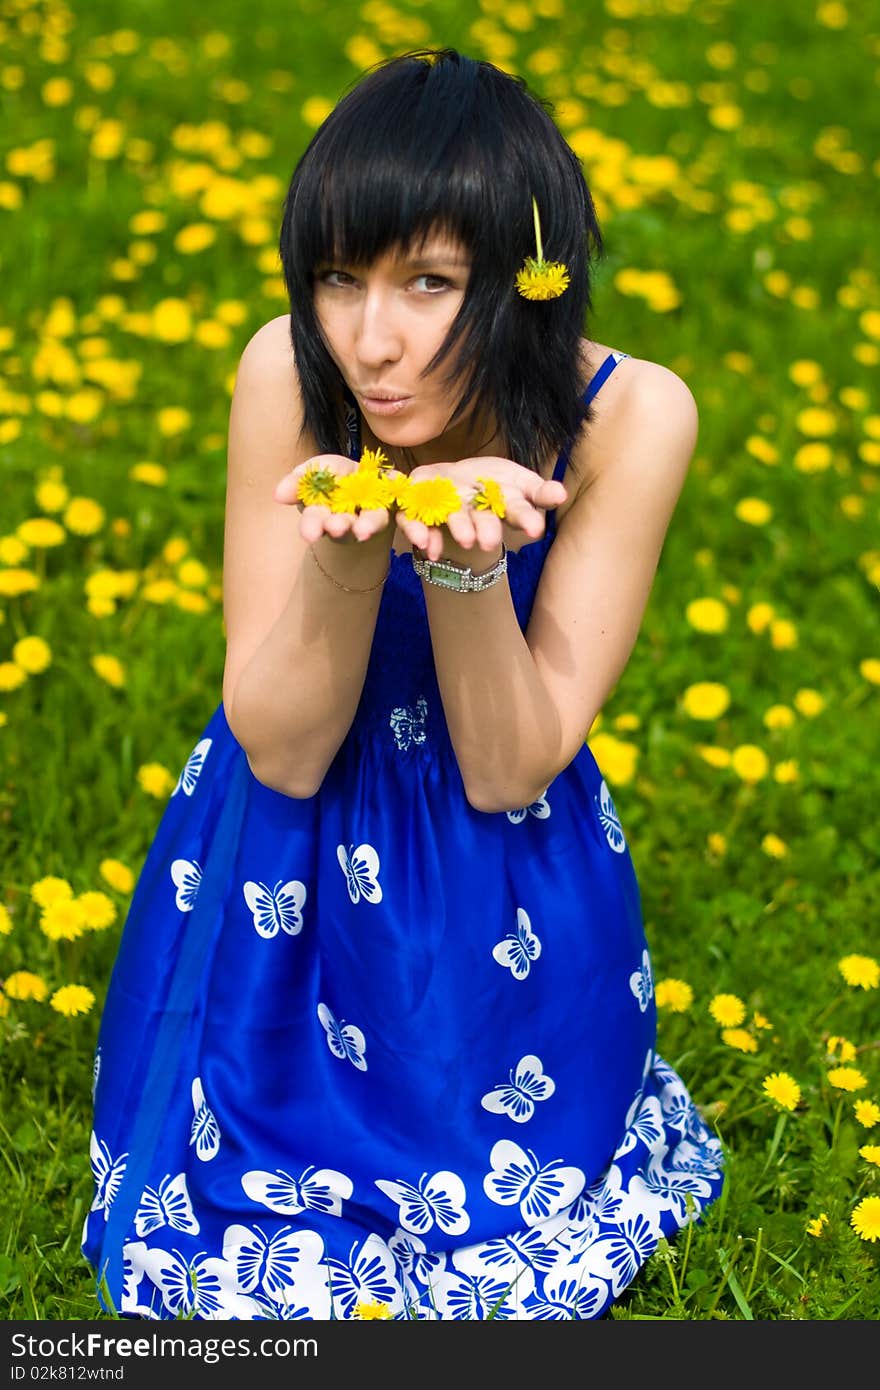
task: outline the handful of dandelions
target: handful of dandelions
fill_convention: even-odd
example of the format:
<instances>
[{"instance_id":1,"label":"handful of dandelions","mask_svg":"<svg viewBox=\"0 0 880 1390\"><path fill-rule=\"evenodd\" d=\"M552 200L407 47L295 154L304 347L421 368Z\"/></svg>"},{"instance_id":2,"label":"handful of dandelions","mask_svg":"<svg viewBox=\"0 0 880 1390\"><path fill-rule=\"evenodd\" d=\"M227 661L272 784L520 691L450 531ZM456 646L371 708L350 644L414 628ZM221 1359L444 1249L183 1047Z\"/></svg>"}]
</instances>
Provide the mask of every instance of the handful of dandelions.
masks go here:
<instances>
[{"instance_id":1,"label":"handful of dandelions","mask_svg":"<svg viewBox=\"0 0 880 1390\"><path fill-rule=\"evenodd\" d=\"M430 526L440 525L462 506L462 497L454 483L448 478L443 477L414 481L390 467L382 449L364 449L356 469L347 474L338 475L324 465L316 464L307 468L299 480L296 498L306 505L327 505L333 513L353 513L380 508L399 508L408 519L419 520ZM491 483L500 496L501 490L496 483Z\"/></svg>"}]
</instances>

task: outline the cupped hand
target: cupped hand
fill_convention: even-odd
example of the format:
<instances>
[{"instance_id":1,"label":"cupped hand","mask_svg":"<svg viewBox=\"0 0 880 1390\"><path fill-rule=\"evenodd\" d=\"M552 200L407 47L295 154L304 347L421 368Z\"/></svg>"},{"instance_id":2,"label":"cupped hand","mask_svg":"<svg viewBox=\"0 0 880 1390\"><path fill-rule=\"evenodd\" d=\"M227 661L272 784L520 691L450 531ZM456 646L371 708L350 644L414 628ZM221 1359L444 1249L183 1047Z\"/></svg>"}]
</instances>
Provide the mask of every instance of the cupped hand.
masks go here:
<instances>
[{"instance_id":1,"label":"cupped hand","mask_svg":"<svg viewBox=\"0 0 880 1390\"><path fill-rule=\"evenodd\" d=\"M491 456L465 459L454 463L441 463L418 466L409 476L412 481L448 476L462 496L462 507L450 514L443 526L429 526L424 522L408 518L401 510L396 513L396 523L414 546L427 553L429 559L436 560L444 553L444 526L455 543L468 551L475 547L487 552L495 549L513 533L518 532L525 536L525 544L543 537L546 524L546 511L560 506L567 499L567 491L561 482L543 479L536 472L505 458ZM470 502L479 489L478 478L493 479L500 487L503 497L505 513L503 520L492 510L473 507Z\"/></svg>"},{"instance_id":2,"label":"cupped hand","mask_svg":"<svg viewBox=\"0 0 880 1390\"><path fill-rule=\"evenodd\" d=\"M388 527L390 519L388 508L364 510L357 513L335 512L326 504L305 504L297 495L300 479L309 468L322 467L341 477L359 467L357 463L344 455L322 454L306 460L281 478L273 490L273 499L280 503L294 506L300 511L300 535L310 545L326 533L330 538L347 543L367 541L378 535Z\"/></svg>"}]
</instances>

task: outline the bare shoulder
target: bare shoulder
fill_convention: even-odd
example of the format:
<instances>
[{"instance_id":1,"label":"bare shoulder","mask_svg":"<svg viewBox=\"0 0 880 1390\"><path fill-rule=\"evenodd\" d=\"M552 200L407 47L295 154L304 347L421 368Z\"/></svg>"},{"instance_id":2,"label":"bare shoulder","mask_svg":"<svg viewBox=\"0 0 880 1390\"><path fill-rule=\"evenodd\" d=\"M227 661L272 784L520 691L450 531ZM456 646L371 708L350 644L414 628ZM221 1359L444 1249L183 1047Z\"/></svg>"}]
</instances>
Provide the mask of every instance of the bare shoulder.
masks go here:
<instances>
[{"instance_id":1,"label":"bare shoulder","mask_svg":"<svg viewBox=\"0 0 880 1390\"><path fill-rule=\"evenodd\" d=\"M687 470L698 433L698 412L696 400L686 382L672 370L656 362L630 356L620 361L601 386L592 403L593 419L580 436L572 453L572 461L583 484L588 485L608 468L625 469L625 459L645 458L646 467L650 457L667 459L669 469ZM584 341L585 375L592 376L612 349Z\"/></svg>"}]
</instances>

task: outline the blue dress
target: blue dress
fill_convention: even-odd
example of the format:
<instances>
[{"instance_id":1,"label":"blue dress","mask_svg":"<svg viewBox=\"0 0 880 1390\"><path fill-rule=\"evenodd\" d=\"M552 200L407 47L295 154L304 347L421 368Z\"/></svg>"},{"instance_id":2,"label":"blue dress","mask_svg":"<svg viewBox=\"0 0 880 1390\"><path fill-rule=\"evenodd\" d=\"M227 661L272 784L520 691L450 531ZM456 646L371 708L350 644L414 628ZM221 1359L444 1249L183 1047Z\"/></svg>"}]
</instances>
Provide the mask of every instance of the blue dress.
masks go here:
<instances>
[{"instance_id":1,"label":"blue dress","mask_svg":"<svg viewBox=\"0 0 880 1390\"><path fill-rule=\"evenodd\" d=\"M538 800L517 810L485 814L469 805L444 718L422 590L408 555L393 554L357 715L315 796L292 799L256 781L219 703L180 772L135 887L108 990L94 1061L93 1198L82 1237L103 1308L140 1318L346 1319L379 1302L392 1317L430 1319L586 1319L602 1315L657 1246L716 1199L722 1186L722 1156L681 1079L656 1053L653 981L634 867L612 797L587 743ZM525 630L554 526L551 510L543 538L510 555L508 577L519 625ZM589 384L588 400L626 354L611 353ZM349 452L359 458L356 411L349 410Z\"/></svg>"}]
</instances>

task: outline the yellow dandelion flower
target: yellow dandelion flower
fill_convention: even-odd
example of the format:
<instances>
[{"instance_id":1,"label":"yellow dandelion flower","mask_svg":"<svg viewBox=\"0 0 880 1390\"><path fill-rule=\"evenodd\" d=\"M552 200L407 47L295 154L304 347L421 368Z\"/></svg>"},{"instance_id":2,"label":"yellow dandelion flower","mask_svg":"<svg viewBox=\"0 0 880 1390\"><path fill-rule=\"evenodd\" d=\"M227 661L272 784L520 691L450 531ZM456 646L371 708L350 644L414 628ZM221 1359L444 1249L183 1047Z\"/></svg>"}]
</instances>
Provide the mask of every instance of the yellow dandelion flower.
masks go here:
<instances>
[{"instance_id":1,"label":"yellow dandelion flower","mask_svg":"<svg viewBox=\"0 0 880 1390\"><path fill-rule=\"evenodd\" d=\"M64 483L50 479L46 479L37 485L34 492L35 500L42 511L52 513L62 510L69 497L69 492Z\"/></svg>"},{"instance_id":2,"label":"yellow dandelion flower","mask_svg":"<svg viewBox=\"0 0 880 1390\"><path fill-rule=\"evenodd\" d=\"M476 510L491 510L500 518L504 518L506 514L506 505L504 500L503 489L495 479L480 477L476 480L477 488L472 497L470 505Z\"/></svg>"},{"instance_id":3,"label":"yellow dandelion flower","mask_svg":"<svg viewBox=\"0 0 880 1390\"><path fill-rule=\"evenodd\" d=\"M729 610L726 604L715 598L707 597L693 600L686 606L685 617L691 627L698 631L711 634L723 633L727 630L729 618Z\"/></svg>"},{"instance_id":4,"label":"yellow dandelion flower","mask_svg":"<svg viewBox=\"0 0 880 1390\"><path fill-rule=\"evenodd\" d=\"M864 679L875 685L880 685L880 659L876 658L866 658L859 663L859 670Z\"/></svg>"},{"instance_id":5,"label":"yellow dandelion flower","mask_svg":"<svg viewBox=\"0 0 880 1390\"><path fill-rule=\"evenodd\" d=\"M721 1033L722 1041L729 1047L748 1053L755 1053L758 1049L758 1043L755 1037L745 1028L724 1028Z\"/></svg>"},{"instance_id":6,"label":"yellow dandelion flower","mask_svg":"<svg viewBox=\"0 0 880 1390\"><path fill-rule=\"evenodd\" d=\"M9 692L19 688L27 681L27 676L23 669L14 662L0 662L0 692Z\"/></svg>"},{"instance_id":7,"label":"yellow dandelion flower","mask_svg":"<svg viewBox=\"0 0 880 1390\"><path fill-rule=\"evenodd\" d=\"M52 654L50 646L43 638L36 636L25 636L15 643L12 650L12 655L14 662L29 674L37 674L48 668L52 660Z\"/></svg>"},{"instance_id":8,"label":"yellow dandelion flower","mask_svg":"<svg viewBox=\"0 0 880 1390\"><path fill-rule=\"evenodd\" d=\"M789 852L786 843L778 836L773 833L768 833L761 839L761 846L763 850L769 857L779 859L785 857Z\"/></svg>"},{"instance_id":9,"label":"yellow dandelion flower","mask_svg":"<svg viewBox=\"0 0 880 1390\"><path fill-rule=\"evenodd\" d=\"M7 597L15 597L21 594L35 591L41 585L38 576L32 571L16 567L0 571L0 596Z\"/></svg>"},{"instance_id":10,"label":"yellow dandelion flower","mask_svg":"<svg viewBox=\"0 0 880 1390\"><path fill-rule=\"evenodd\" d=\"M80 894L75 900L81 911L84 927L89 930L100 931L112 925L117 916L117 907L110 897L100 890L90 890Z\"/></svg>"},{"instance_id":11,"label":"yellow dandelion flower","mask_svg":"<svg viewBox=\"0 0 880 1390\"><path fill-rule=\"evenodd\" d=\"M771 519L773 515L772 507L764 500L756 497L744 497L735 505L734 512L737 517L748 524L759 526L767 524Z\"/></svg>"},{"instance_id":12,"label":"yellow dandelion flower","mask_svg":"<svg viewBox=\"0 0 880 1390\"><path fill-rule=\"evenodd\" d=\"M68 529L75 534L83 536L89 536L95 534L103 527L105 520L105 512L103 507L92 499L80 496L71 499L65 511L63 520Z\"/></svg>"},{"instance_id":13,"label":"yellow dandelion flower","mask_svg":"<svg viewBox=\"0 0 880 1390\"><path fill-rule=\"evenodd\" d=\"M730 695L726 686L717 682L697 682L686 688L682 696L682 706L686 714L695 719L714 720L724 714L730 705Z\"/></svg>"},{"instance_id":14,"label":"yellow dandelion flower","mask_svg":"<svg viewBox=\"0 0 880 1390\"><path fill-rule=\"evenodd\" d=\"M565 263L540 261L527 257L523 267L516 274L516 288L521 296L531 301L544 301L558 298L567 288L570 282L570 277Z\"/></svg>"},{"instance_id":15,"label":"yellow dandelion flower","mask_svg":"<svg viewBox=\"0 0 880 1390\"><path fill-rule=\"evenodd\" d=\"M848 1091L854 1091L862 1089L868 1084L865 1076L857 1068L842 1066L828 1071L827 1078L830 1085L836 1089Z\"/></svg>"},{"instance_id":16,"label":"yellow dandelion flower","mask_svg":"<svg viewBox=\"0 0 880 1390\"><path fill-rule=\"evenodd\" d=\"M821 1212L819 1216L810 1220L806 1224L806 1230L809 1235L815 1237L821 1236L825 1227L829 1224L829 1219L827 1213Z\"/></svg>"},{"instance_id":17,"label":"yellow dandelion flower","mask_svg":"<svg viewBox=\"0 0 880 1390\"><path fill-rule=\"evenodd\" d=\"M142 461L131 466L127 475L133 480L142 482L152 486L162 486L167 480L167 469L160 464L148 461Z\"/></svg>"},{"instance_id":18,"label":"yellow dandelion flower","mask_svg":"<svg viewBox=\"0 0 880 1390\"><path fill-rule=\"evenodd\" d=\"M95 1002L95 995L89 988L76 984L69 984L59 988L53 993L49 1002L51 1007L61 1014L69 1017L88 1013Z\"/></svg>"},{"instance_id":19,"label":"yellow dandelion flower","mask_svg":"<svg viewBox=\"0 0 880 1390\"><path fill-rule=\"evenodd\" d=\"M131 893L135 881L133 872L120 860L113 858L104 858L99 865L99 872L108 884L118 892L126 894Z\"/></svg>"},{"instance_id":20,"label":"yellow dandelion flower","mask_svg":"<svg viewBox=\"0 0 880 1390\"><path fill-rule=\"evenodd\" d=\"M93 655L90 659L90 664L97 675L107 683L116 688L121 688L125 685L126 679L125 669L121 661L113 655L100 653Z\"/></svg>"},{"instance_id":21,"label":"yellow dandelion flower","mask_svg":"<svg viewBox=\"0 0 880 1390\"><path fill-rule=\"evenodd\" d=\"M737 996L727 993L720 993L712 998L709 1005L709 1013L718 1024L724 1027L735 1027L742 1023L746 1015L746 1008L744 1004Z\"/></svg>"},{"instance_id":22,"label":"yellow dandelion flower","mask_svg":"<svg viewBox=\"0 0 880 1390\"><path fill-rule=\"evenodd\" d=\"M754 1011L752 1023L754 1027L760 1030L766 1030L771 1029L773 1025L767 1017L758 1011Z\"/></svg>"},{"instance_id":23,"label":"yellow dandelion flower","mask_svg":"<svg viewBox=\"0 0 880 1390\"><path fill-rule=\"evenodd\" d=\"M137 773L137 780L142 789L148 794L157 798L167 795L175 784L176 779L172 775L164 766L156 762L150 762L139 767Z\"/></svg>"},{"instance_id":24,"label":"yellow dandelion flower","mask_svg":"<svg viewBox=\"0 0 880 1390\"><path fill-rule=\"evenodd\" d=\"M800 411L796 417L796 424L801 433L813 437L827 437L833 434L837 428L837 418L833 411L819 406L810 406Z\"/></svg>"},{"instance_id":25,"label":"yellow dandelion flower","mask_svg":"<svg viewBox=\"0 0 880 1390\"><path fill-rule=\"evenodd\" d=\"M323 465L314 464L307 468L300 478L297 489L297 499L307 506L314 505L329 505L330 499L337 485L337 475L330 469Z\"/></svg>"},{"instance_id":26,"label":"yellow dandelion flower","mask_svg":"<svg viewBox=\"0 0 880 1390\"><path fill-rule=\"evenodd\" d=\"M16 535L27 545L34 548L48 548L62 544L68 535L60 524L48 517L28 518L16 528Z\"/></svg>"},{"instance_id":27,"label":"yellow dandelion flower","mask_svg":"<svg viewBox=\"0 0 880 1390\"><path fill-rule=\"evenodd\" d=\"M360 1301L355 1306L353 1317L360 1320L367 1320L394 1319L388 1304L376 1301Z\"/></svg>"},{"instance_id":28,"label":"yellow dandelion flower","mask_svg":"<svg viewBox=\"0 0 880 1390\"><path fill-rule=\"evenodd\" d=\"M443 524L452 513L460 509L463 500L451 479L438 477L408 483L403 500L398 496L398 503L407 518L419 520L430 526Z\"/></svg>"},{"instance_id":29,"label":"yellow dandelion flower","mask_svg":"<svg viewBox=\"0 0 880 1390\"><path fill-rule=\"evenodd\" d=\"M762 1084L762 1088L767 1097L782 1109L793 1111L801 1100L801 1088L795 1079L789 1074L785 1072L774 1072L765 1077Z\"/></svg>"},{"instance_id":30,"label":"yellow dandelion flower","mask_svg":"<svg viewBox=\"0 0 880 1390\"><path fill-rule=\"evenodd\" d=\"M329 500L330 509L334 513L352 513L379 508L389 508L392 504L395 494L394 486L378 470L366 469L358 469L337 478L337 485Z\"/></svg>"},{"instance_id":31,"label":"yellow dandelion flower","mask_svg":"<svg viewBox=\"0 0 880 1390\"><path fill-rule=\"evenodd\" d=\"M862 1099L855 1102L853 1109L855 1118L862 1127L870 1129L880 1123L880 1105L870 1099Z\"/></svg>"},{"instance_id":32,"label":"yellow dandelion flower","mask_svg":"<svg viewBox=\"0 0 880 1390\"><path fill-rule=\"evenodd\" d=\"M877 960L868 956L857 954L851 954L841 959L838 963L838 968L847 984L853 987L860 987L865 990L877 988L880 983L880 965Z\"/></svg>"},{"instance_id":33,"label":"yellow dandelion flower","mask_svg":"<svg viewBox=\"0 0 880 1390\"><path fill-rule=\"evenodd\" d=\"M687 1011L693 1002L693 988L686 982L676 978L669 977L658 981L655 987L655 1003L657 1008L667 1008L674 1013L679 1013Z\"/></svg>"},{"instance_id":34,"label":"yellow dandelion flower","mask_svg":"<svg viewBox=\"0 0 880 1390\"><path fill-rule=\"evenodd\" d=\"M824 698L818 691L808 688L802 688L794 695L793 702L797 710L805 717L811 718L815 717L824 710L826 702Z\"/></svg>"},{"instance_id":35,"label":"yellow dandelion flower","mask_svg":"<svg viewBox=\"0 0 880 1390\"><path fill-rule=\"evenodd\" d=\"M0 564L11 566L17 566L25 559L28 553L28 548L17 536L8 535L0 537Z\"/></svg>"},{"instance_id":36,"label":"yellow dandelion flower","mask_svg":"<svg viewBox=\"0 0 880 1390\"><path fill-rule=\"evenodd\" d=\"M857 1054L855 1045L845 1038L833 1035L828 1038L826 1045L826 1054L830 1060L837 1058L841 1063L847 1063L853 1061Z\"/></svg>"},{"instance_id":37,"label":"yellow dandelion flower","mask_svg":"<svg viewBox=\"0 0 880 1390\"><path fill-rule=\"evenodd\" d=\"M0 903L0 935L9 935L13 929L13 921L8 909L4 904Z\"/></svg>"},{"instance_id":38,"label":"yellow dandelion flower","mask_svg":"<svg viewBox=\"0 0 880 1390\"><path fill-rule=\"evenodd\" d=\"M529 300L548 300L558 298L568 287L570 280L567 266L560 262L547 262L544 258L537 200L533 197L532 202L537 255L526 257L523 266L517 273L515 279L516 289L521 296Z\"/></svg>"},{"instance_id":39,"label":"yellow dandelion flower","mask_svg":"<svg viewBox=\"0 0 880 1390\"><path fill-rule=\"evenodd\" d=\"M876 1166L880 1166L880 1145L872 1144L874 1145L864 1145L859 1148L859 1155L866 1161Z\"/></svg>"},{"instance_id":40,"label":"yellow dandelion flower","mask_svg":"<svg viewBox=\"0 0 880 1390\"><path fill-rule=\"evenodd\" d=\"M752 632L759 634L766 630L774 616L774 610L771 604L764 602L759 602L751 606L746 615L746 621L749 628Z\"/></svg>"},{"instance_id":41,"label":"yellow dandelion flower","mask_svg":"<svg viewBox=\"0 0 880 1390\"><path fill-rule=\"evenodd\" d=\"M759 746L744 744L733 750L731 757L731 765L736 774L746 783L753 784L761 780L767 775L769 764L767 756Z\"/></svg>"},{"instance_id":42,"label":"yellow dandelion flower","mask_svg":"<svg viewBox=\"0 0 880 1390\"><path fill-rule=\"evenodd\" d=\"M31 1000L42 1003L48 995L48 987L45 981L40 976L25 970L19 970L7 976L2 986L8 998L24 1001Z\"/></svg>"},{"instance_id":43,"label":"yellow dandelion flower","mask_svg":"<svg viewBox=\"0 0 880 1390\"><path fill-rule=\"evenodd\" d=\"M41 931L51 940L73 940L82 935L85 929L85 914L77 899L59 901L43 909L39 923Z\"/></svg>"},{"instance_id":44,"label":"yellow dandelion flower","mask_svg":"<svg viewBox=\"0 0 880 1390\"><path fill-rule=\"evenodd\" d=\"M728 750L715 745L697 744L695 750L701 758L711 766L717 768L727 768L730 763L730 755Z\"/></svg>"},{"instance_id":45,"label":"yellow dandelion flower","mask_svg":"<svg viewBox=\"0 0 880 1390\"><path fill-rule=\"evenodd\" d=\"M30 890L30 897L42 908L46 908L60 901L70 901L73 897L73 889L69 882L61 877L52 875L46 876L32 884Z\"/></svg>"},{"instance_id":46,"label":"yellow dandelion flower","mask_svg":"<svg viewBox=\"0 0 880 1390\"><path fill-rule=\"evenodd\" d=\"M389 466L389 461L383 450L380 447L374 450L370 448L364 448L358 463L358 469L366 471L376 471Z\"/></svg>"},{"instance_id":47,"label":"yellow dandelion flower","mask_svg":"<svg viewBox=\"0 0 880 1390\"><path fill-rule=\"evenodd\" d=\"M863 1240L874 1242L880 1238L880 1196L869 1196L862 1199L854 1209L851 1215L850 1223L858 1236Z\"/></svg>"}]
</instances>

